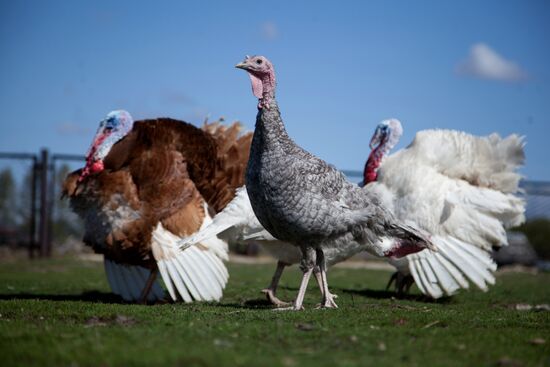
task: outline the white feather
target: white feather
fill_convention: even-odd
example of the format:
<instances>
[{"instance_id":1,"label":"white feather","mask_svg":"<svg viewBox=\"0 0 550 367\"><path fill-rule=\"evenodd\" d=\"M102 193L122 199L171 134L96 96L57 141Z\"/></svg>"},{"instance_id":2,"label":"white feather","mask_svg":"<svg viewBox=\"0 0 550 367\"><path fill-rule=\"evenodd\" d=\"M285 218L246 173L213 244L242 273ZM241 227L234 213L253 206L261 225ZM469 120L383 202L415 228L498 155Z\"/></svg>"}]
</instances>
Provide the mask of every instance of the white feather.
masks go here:
<instances>
[{"instance_id":1,"label":"white feather","mask_svg":"<svg viewBox=\"0 0 550 367\"><path fill-rule=\"evenodd\" d=\"M194 255L195 247L191 247L186 251L189 251L188 256L182 257L178 257L177 260L179 264L184 272L179 274L186 274L189 283L193 285L196 292L194 295L195 298L204 300L209 301L214 299L214 296L211 292L209 284L204 280L204 274L200 270L200 265L202 264L197 264L197 260Z\"/></svg>"},{"instance_id":2,"label":"white feather","mask_svg":"<svg viewBox=\"0 0 550 367\"><path fill-rule=\"evenodd\" d=\"M435 274L437 279L437 283L442 289L445 294L450 295L454 293L460 288L450 273L443 265L439 260L438 256L427 256L426 260L430 265Z\"/></svg>"},{"instance_id":3,"label":"white feather","mask_svg":"<svg viewBox=\"0 0 550 367\"><path fill-rule=\"evenodd\" d=\"M153 255L159 266L160 273L172 298L176 300L178 296L186 302L199 301L209 301L218 300L222 297L223 291L228 279L228 273L221 259L227 259L227 244L216 237L202 238L200 244L180 247L180 238L164 228L159 222L152 235L152 249ZM212 221L208 214L201 228L204 228Z\"/></svg>"},{"instance_id":4,"label":"white feather","mask_svg":"<svg viewBox=\"0 0 550 367\"><path fill-rule=\"evenodd\" d=\"M421 274L424 274L426 283L424 283L430 294L433 298L437 298L442 297L443 293L438 284L438 280L431 267L428 260L425 258L419 258L420 265L423 270Z\"/></svg>"},{"instance_id":5,"label":"white feather","mask_svg":"<svg viewBox=\"0 0 550 367\"><path fill-rule=\"evenodd\" d=\"M525 202L514 194L520 191L518 186L521 176L515 171L524 162L523 139L515 134L503 139L495 134L485 137L477 137L461 132L445 130L427 130L419 132L408 147L384 159L378 171L378 181L368 185L376 192L387 207L392 208L399 220L411 222L432 234L432 240L439 249L438 253L426 250L399 261L398 271L411 274L422 292L436 298L442 289L444 294L451 295L461 288L469 288L467 279L483 290L487 290L487 284L493 284L496 266L489 253L493 247L507 245L505 228L518 225L524 221ZM437 287L432 283L435 275Z\"/></svg>"},{"instance_id":6,"label":"white feather","mask_svg":"<svg viewBox=\"0 0 550 367\"><path fill-rule=\"evenodd\" d=\"M222 261L217 257L213 254L209 252L206 252L206 254L214 265L216 269L216 271L214 271L214 275L215 275L219 285L222 287L227 283L229 276L228 272Z\"/></svg>"},{"instance_id":7,"label":"white feather","mask_svg":"<svg viewBox=\"0 0 550 367\"><path fill-rule=\"evenodd\" d=\"M278 241L263 228L254 214L245 186L236 189L236 194L232 201L219 213L210 222L206 220L200 231L189 237L182 239L178 244L183 248L203 241L212 239L216 236L230 244L235 243L263 242Z\"/></svg>"},{"instance_id":8,"label":"white feather","mask_svg":"<svg viewBox=\"0 0 550 367\"><path fill-rule=\"evenodd\" d=\"M457 267L447 260L445 258L440 252L432 254L439 262L450 276L451 276L455 283L455 287L452 287L450 293L448 293L449 296L455 293L459 288L468 289L469 287L469 283ZM431 254L427 256L432 256Z\"/></svg>"}]
</instances>

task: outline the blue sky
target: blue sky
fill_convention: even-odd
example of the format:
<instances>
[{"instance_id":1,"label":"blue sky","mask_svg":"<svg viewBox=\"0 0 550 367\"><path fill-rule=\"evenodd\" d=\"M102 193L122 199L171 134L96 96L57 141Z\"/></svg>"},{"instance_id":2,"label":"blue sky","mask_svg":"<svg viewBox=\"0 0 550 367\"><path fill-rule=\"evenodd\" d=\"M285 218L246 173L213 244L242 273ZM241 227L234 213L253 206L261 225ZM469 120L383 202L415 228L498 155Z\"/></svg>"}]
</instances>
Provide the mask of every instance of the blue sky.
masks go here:
<instances>
[{"instance_id":1,"label":"blue sky","mask_svg":"<svg viewBox=\"0 0 550 367\"><path fill-rule=\"evenodd\" d=\"M529 179L550 181L548 138L550 127L550 1L328 1L229 1L225 2L195 1L0 1L0 151L36 152L42 146L58 153L85 153L100 119L113 109L126 109L137 119L168 116L199 124L207 117L239 120L252 130L257 109L247 75L233 66L247 54L265 54L274 64L277 72L279 104L290 135L303 147L342 169L361 169L367 156L369 139L378 121L392 117L400 119L406 129L399 147L406 146L418 130L436 127L463 130L477 135L518 133L526 136L527 165L522 171Z\"/></svg>"}]
</instances>

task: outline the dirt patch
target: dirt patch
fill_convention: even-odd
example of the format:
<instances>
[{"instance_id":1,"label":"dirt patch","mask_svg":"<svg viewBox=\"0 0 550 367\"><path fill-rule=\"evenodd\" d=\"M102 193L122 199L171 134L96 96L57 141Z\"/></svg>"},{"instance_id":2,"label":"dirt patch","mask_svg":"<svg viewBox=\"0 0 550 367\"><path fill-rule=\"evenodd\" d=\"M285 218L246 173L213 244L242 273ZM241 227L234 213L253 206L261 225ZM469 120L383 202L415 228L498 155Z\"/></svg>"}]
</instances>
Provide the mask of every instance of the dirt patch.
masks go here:
<instances>
[{"instance_id":1,"label":"dirt patch","mask_svg":"<svg viewBox=\"0 0 550 367\"><path fill-rule=\"evenodd\" d=\"M85 321L85 327L107 326L112 325L125 326L129 326L133 325L137 323L136 319L128 316L122 315L112 315L114 316L104 317L95 316L90 318Z\"/></svg>"}]
</instances>

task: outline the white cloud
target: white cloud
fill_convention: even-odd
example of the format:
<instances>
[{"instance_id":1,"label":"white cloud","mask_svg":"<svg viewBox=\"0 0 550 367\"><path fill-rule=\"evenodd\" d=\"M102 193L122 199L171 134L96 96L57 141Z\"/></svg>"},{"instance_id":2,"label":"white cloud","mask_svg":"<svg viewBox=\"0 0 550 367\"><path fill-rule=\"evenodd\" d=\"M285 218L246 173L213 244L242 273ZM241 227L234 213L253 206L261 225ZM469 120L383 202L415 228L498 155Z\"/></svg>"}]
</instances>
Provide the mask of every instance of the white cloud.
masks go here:
<instances>
[{"instance_id":1,"label":"white cloud","mask_svg":"<svg viewBox=\"0 0 550 367\"><path fill-rule=\"evenodd\" d=\"M471 47L469 56L457 66L457 72L462 75L472 76L477 78L495 80L509 82L520 81L526 79L527 73L520 68L522 67L511 61L506 59L487 45L482 43L477 43Z\"/></svg>"},{"instance_id":2,"label":"white cloud","mask_svg":"<svg viewBox=\"0 0 550 367\"><path fill-rule=\"evenodd\" d=\"M261 31L262 37L266 40L271 41L276 40L279 36L279 32L277 27L275 23L271 21L267 21L261 24Z\"/></svg>"}]
</instances>

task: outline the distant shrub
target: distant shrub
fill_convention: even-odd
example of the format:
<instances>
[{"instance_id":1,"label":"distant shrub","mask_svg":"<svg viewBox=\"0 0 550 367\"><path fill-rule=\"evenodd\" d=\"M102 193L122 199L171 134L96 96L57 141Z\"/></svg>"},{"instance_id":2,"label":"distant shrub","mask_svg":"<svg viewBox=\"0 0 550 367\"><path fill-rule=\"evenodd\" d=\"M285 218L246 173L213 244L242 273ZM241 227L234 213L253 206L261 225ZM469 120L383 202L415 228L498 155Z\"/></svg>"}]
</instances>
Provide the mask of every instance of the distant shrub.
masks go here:
<instances>
[{"instance_id":1,"label":"distant shrub","mask_svg":"<svg viewBox=\"0 0 550 367\"><path fill-rule=\"evenodd\" d=\"M541 218L537 219L531 220L518 227L512 230L524 233L527 237L530 243L533 247L539 256L544 259L550 259L550 220Z\"/></svg>"}]
</instances>

